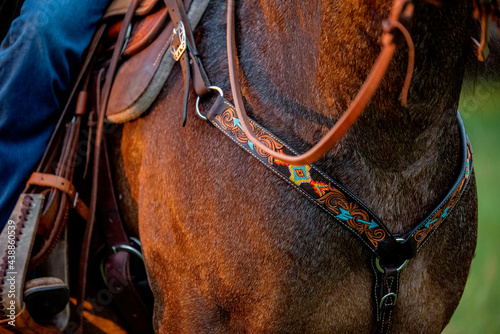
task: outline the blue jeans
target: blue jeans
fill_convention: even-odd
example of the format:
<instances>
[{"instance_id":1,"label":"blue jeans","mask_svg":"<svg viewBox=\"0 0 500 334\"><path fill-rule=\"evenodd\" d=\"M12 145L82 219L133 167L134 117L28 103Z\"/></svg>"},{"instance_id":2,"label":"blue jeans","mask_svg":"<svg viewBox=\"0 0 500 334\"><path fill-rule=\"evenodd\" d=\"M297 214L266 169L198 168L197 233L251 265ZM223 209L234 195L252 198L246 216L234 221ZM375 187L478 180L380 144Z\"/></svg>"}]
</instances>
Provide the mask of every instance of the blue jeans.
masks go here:
<instances>
[{"instance_id":1,"label":"blue jeans","mask_svg":"<svg viewBox=\"0 0 500 334\"><path fill-rule=\"evenodd\" d=\"M29 176L36 166L42 156L73 82L77 76L82 59L82 55L89 44L97 23L110 0L26 0L22 7L20 16L14 20L7 35L0 46L0 230L6 222Z\"/></svg>"}]
</instances>

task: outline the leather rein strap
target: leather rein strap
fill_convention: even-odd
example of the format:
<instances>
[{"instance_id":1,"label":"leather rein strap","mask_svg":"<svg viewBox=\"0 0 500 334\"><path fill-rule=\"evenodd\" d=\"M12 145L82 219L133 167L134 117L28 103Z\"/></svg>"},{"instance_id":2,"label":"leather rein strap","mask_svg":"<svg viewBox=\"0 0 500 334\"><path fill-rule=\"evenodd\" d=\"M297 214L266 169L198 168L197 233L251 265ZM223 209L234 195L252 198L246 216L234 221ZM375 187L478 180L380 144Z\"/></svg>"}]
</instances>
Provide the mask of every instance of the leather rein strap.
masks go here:
<instances>
[{"instance_id":1,"label":"leather rein strap","mask_svg":"<svg viewBox=\"0 0 500 334\"><path fill-rule=\"evenodd\" d=\"M371 72L355 98L347 110L323 139L307 152L297 156L291 156L273 151L257 138L251 129L242 99L240 81L238 77L237 58L237 50L235 38L235 27L234 18L235 0L229 0L227 11L227 49L229 72L232 94L238 117L243 130L251 142L272 157L293 165L301 165L314 163L330 150L345 134L360 115L373 96L381 81L394 55L396 48L394 33L395 28L399 29L403 34L409 47L409 55L407 73L402 95L402 103L406 105L406 98L413 71L414 53L413 43L407 30L400 21L403 20L407 21L411 18L413 11L413 5L406 0L395 0L389 20L384 25L384 33L382 38L383 48L374 65Z\"/></svg>"}]
</instances>

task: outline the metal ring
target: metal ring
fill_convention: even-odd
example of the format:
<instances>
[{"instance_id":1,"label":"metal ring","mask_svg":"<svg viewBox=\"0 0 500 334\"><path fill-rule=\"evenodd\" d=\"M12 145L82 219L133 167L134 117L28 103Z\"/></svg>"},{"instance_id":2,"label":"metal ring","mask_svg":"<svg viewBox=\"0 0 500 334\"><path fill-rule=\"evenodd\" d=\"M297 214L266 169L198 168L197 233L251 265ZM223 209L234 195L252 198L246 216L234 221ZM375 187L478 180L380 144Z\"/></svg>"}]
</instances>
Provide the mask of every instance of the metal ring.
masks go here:
<instances>
[{"instance_id":1,"label":"metal ring","mask_svg":"<svg viewBox=\"0 0 500 334\"><path fill-rule=\"evenodd\" d=\"M380 265L380 259L377 257L375 260L375 264L378 271L382 273L382 274L386 272L385 271ZM409 261L408 259L399 267L398 267L396 271L399 272L406 266Z\"/></svg>"},{"instance_id":2,"label":"metal ring","mask_svg":"<svg viewBox=\"0 0 500 334\"><path fill-rule=\"evenodd\" d=\"M388 293L382 298L379 305L379 309L382 309L382 305L383 306L386 299L390 297L394 297L394 300L392 306L395 306L397 301L398 296L397 295L396 293Z\"/></svg>"},{"instance_id":3,"label":"metal ring","mask_svg":"<svg viewBox=\"0 0 500 334\"><path fill-rule=\"evenodd\" d=\"M134 237L129 237L129 239L130 241L135 243L136 244L142 249L142 245L139 239Z\"/></svg>"},{"instance_id":4,"label":"metal ring","mask_svg":"<svg viewBox=\"0 0 500 334\"><path fill-rule=\"evenodd\" d=\"M380 259L377 257L376 256L375 263L377 270L383 274L385 273L385 271L380 265ZM397 272L399 272L406 266L409 261L409 259L406 259L404 263L399 267L397 268ZM403 238L397 237L399 238L395 238L396 241L400 243L404 242L406 240Z\"/></svg>"},{"instance_id":5,"label":"metal ring","mask_svg":"<svg viewBox=\"0 0 500 334\"><path fill-rule=\"evenodd\" d=\"M127 245L118 245L116 246L112 246L112 249L115 254L119 252L117 251L125 251L135 255L141 259L144 263L144 258L142 254L136 249L131 246Z\"/></svg>"},{"instance_id":6,"label":"metal ring","mask_svg":"<svg viewBox=\"0 0 500 334\"><path fill-rule=\"evenodd\" d=\"M132 23L130 23L127 28L127 30L125 38L124 44L120 53L121 54L123 55L127 46L131 35L132 27Z\"/></svg>"},{"instance_id":7,"label":"metal ring","mask_svg":"<svg viewBox=\"0 0 500 334\"><path fill-rule=\"evenodd\" d=\"M196 111L199 117L204 120L208 120L207 119L200 111L199 108L200 96L198 96L196 102ZM223 96L223 92L221 88L217 86L210 86L207 88L218 91L218 92L222 98Z\"/></svg>"},{"instance_id":8,"label":"metal ring","mask_svg":"<svg viewBox=\"0 0 500 334\"><path fill-rule=\"evenodd\" d=\"M141 252L131 246L127 245L118 245L116 246L112 246L111 248L114 254L117 254L119 250L120 251L125 251L132 254L136 255L138 257L144 262L144 258ZM102 258L100 265L100 269L102 278L106 286L107 286L107 281L106 276L104 270L104 265L105 261L110 254L107 254L106 256Z\"/></svg>"}]
</instances>

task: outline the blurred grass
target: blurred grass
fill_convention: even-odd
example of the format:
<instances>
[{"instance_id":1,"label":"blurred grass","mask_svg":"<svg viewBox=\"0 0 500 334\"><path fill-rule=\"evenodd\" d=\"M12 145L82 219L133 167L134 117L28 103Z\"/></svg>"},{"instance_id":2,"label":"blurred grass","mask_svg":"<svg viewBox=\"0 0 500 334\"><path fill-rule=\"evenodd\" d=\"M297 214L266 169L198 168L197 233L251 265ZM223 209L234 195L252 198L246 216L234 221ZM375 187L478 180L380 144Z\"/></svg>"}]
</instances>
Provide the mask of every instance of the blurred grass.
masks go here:
<instances>
[{"instance_id":1,"label":"blurred grass","mask_svg":"<svg viewBox=\"0 0 500 334\"><path fill-rule=\"evenodd\" d=\"M473 148L474 156L474 167L477 181L479 208L479 220L478 243L469 278L462 300L451 321L445 330L444 334L472 334L481 333L495 334L500 332L500 244L499 240L500 232L500 177L499 173L500 159L500 81L484 78L479 78L472 82L466 82L459 107Z\"/></svg>"}]
</instances>

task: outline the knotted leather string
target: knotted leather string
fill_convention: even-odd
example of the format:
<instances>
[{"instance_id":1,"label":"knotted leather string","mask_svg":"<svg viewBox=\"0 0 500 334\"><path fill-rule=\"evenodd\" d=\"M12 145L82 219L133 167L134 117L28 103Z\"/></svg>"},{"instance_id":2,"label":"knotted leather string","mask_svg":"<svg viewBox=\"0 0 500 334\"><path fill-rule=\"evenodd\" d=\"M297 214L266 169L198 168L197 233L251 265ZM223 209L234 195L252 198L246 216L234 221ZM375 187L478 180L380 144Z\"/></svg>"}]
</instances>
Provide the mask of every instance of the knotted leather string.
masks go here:
<instances>
[{"instance_id":1,"label":"knotted leather string","mask_svg":"<svg viewBox=\"0 0 500 334\"><path fill-rule=\"evenodd\" d=\"M235 107L243 130L251 142L264 152L277 159L293 165L301 165L310 164L318 160L325 154L341 139L356 120L370 101L379 85L394 55L396 48L394 41L393 28L397 28L402 31L409 46L409 52L408 69L402 96L402 103L406 104L406 98L413 69L414 50L411 38L405 27L399 21L400 17L405 9L411 8L407 14L412 15L412 6L407 6L407 0L396 0L391 11L388 28L384 32L382 41L383 47L367 79L349 107L331 130L312 148L304 154L297 156L291 156L276 152L257 139L249 125L249 120L242 100L240 81L238 77L237 60L237 51L235 37L235 21L234 16L235 0L229 0L227 11L227 51L230 83Z\"/></svg>"}]
</instances>

